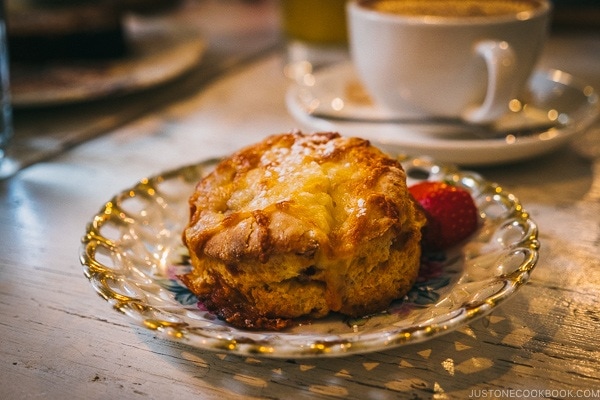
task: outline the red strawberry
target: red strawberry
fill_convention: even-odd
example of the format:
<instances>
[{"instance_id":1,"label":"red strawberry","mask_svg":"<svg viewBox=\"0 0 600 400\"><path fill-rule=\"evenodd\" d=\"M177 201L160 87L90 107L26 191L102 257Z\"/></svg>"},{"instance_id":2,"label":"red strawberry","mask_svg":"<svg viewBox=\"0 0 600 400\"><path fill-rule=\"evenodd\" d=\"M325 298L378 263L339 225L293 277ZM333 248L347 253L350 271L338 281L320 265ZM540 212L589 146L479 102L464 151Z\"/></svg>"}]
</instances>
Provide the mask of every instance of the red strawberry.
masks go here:
<instances>
[{"instance_id":1,"label":"red strawberry","mask_svg":"<svg viewBox=\"0 0 600 400\"><path fill-rule=\"evenodd\" d=\"M410 193L425 211L427 218L427 223L424 229L422 243L423 248L429 250L442 250L457 244L467 238L478 228L478 210L469 192L464 189L441 182L425 181L414 185L409 188Z\"/></svg>"}]
</instances>

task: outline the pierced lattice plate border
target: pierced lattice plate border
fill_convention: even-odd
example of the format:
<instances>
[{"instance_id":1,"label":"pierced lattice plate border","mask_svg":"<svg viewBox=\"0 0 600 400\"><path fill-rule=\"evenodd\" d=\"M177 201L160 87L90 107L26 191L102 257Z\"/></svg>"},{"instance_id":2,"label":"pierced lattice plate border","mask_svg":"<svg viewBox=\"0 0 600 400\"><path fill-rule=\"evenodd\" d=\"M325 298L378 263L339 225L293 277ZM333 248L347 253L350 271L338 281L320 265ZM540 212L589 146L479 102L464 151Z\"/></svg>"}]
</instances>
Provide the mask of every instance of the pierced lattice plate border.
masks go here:
<instances>
[{"instance_id":1,"label":"pierced lattice plate border","mask_svg":"<svg viewBox=\"0 0 600 400\"><path fill-rule=\"evenodd\" d=\"M198 181L213 169L218 161L210 160L144 179L131 188L118 194L105 204L89 224L83 237L80 257L86 276L97 293L134 322L166 338L183 342L198 348L231 353L285 358L298 357L337 356L383 350L430 339L454 330L489 313L526 283L537 262L539 245L537 227L516 197L497 184L488 182L477 174L438 164L428 158L401 158L410 185L422 180L449 181L470 191L480 211L481 221L480 229L464 244L444 253L426 254L423 259L419 280L405 298L393 303L384 313L350 320L334 314L324 319L311 321L282 332L248 331L231 327L199 307L195 298L176 278L189 267L180 235L189 216L188 199Z\"/></svg>"}]
</instances>

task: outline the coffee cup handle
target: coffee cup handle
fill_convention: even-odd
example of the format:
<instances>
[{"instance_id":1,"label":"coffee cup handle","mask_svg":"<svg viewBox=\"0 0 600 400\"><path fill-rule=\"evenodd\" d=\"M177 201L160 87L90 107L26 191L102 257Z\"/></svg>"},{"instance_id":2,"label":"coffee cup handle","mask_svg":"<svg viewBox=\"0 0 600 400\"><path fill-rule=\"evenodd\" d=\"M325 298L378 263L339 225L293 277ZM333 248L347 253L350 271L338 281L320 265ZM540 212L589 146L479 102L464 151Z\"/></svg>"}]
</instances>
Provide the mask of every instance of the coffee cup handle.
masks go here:
<instances>
[{"instance_id":1,"label":"coffee cup handle","mask_svg":"<svg viewBox=\"0 0 600 400\"><path fill-rule=\"evenodd\" d=\"M516 64L516 58L514 52L508 43L504 41L485 40L478 42L475 46L475 52L484 59L487 67L488 77L488 82L486 95L482 105L470 107L463 115L463 119L475 123L486 123L491 122L504 114L508 111L508 105L514 94L514 76L517 71Z\"/></svg>"}]
</instances>

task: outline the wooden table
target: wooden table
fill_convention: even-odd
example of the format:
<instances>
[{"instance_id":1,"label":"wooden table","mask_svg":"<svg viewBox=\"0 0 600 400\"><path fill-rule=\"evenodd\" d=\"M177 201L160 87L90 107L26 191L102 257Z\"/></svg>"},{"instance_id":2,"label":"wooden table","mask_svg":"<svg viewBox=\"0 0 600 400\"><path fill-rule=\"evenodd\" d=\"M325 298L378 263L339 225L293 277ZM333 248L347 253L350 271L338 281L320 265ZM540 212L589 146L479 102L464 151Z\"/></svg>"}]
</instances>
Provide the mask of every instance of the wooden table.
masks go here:
<instances>
[{"instance_id":1,"label":"wooden table","mask_svg":"<svg viewBox=\"0 0 600 400\"><path fill-rule=\"evenodd\" d=\"M17 112L17 137L57 140L59 150L36 159L36 163L0 183L0 388L3 399L37 398L268 399L336 398L341 399L600 398L600 127L598 123L566 147L543 157L515 164L476 168L477 172L518 196L540 228L541 256L529 283L494 313L437 339L388 350L337 358L275 359L203 350L160 338L115 311L92 290L79 262L80 240L90 219L109 198L145 177L210 157L223 155L272 133L286 132L299 126L288 113L283 101L288 83L281 73L282 56L271 49L278 42L274 4L242 5L204 1L186 12L186 18L213 27L211 40L234 43L233 34L254 38L256 47L229 67L225 61L210 75L211 54L195 72L167 86L142 94L93 104L73 106L72 111L30 110ZM600 89L600 35L599 31L557 32L553 34L541 61L542 67L563 69ZM245 24L218 25L210 15L230 16L233 8ZM96 122L100 115L109 122L85 138L85 118ZM57 137L65 126L84 137L66 142ZM253 27L254 37L241 27ZM228 54L241 54L233 45Z\"/></svg>"}]
</instances>

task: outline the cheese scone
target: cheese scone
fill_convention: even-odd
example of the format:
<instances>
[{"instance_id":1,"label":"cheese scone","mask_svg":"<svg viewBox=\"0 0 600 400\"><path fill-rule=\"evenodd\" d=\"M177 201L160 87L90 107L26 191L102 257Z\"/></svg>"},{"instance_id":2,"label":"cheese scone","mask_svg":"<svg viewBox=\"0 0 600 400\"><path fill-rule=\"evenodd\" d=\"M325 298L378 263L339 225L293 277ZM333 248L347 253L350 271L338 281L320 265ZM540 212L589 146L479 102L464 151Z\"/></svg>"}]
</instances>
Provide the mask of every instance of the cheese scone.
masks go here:
<instances>
[{"instance_id":1,"label":"cheese scone","mask_svg":"<svg viewBox=\"0 0 600 400\"><path fill-rule=\"evenodd\" d=\"M193 269L181 278L207 308L237 328L281 330L298 318L320 318L333 311L355 318L384 310L392 300L403 297L416 280L420 264L421 231L426 219L408 193L405 172L400 164L363 139L343 137L336 133L324 132L312 134L293 133L271 136L261 142L241 150L218 164L214 171L199 183L190 198L190 220L183 233L183 241L188 248Z\"/></svg>"}]
</instances>

